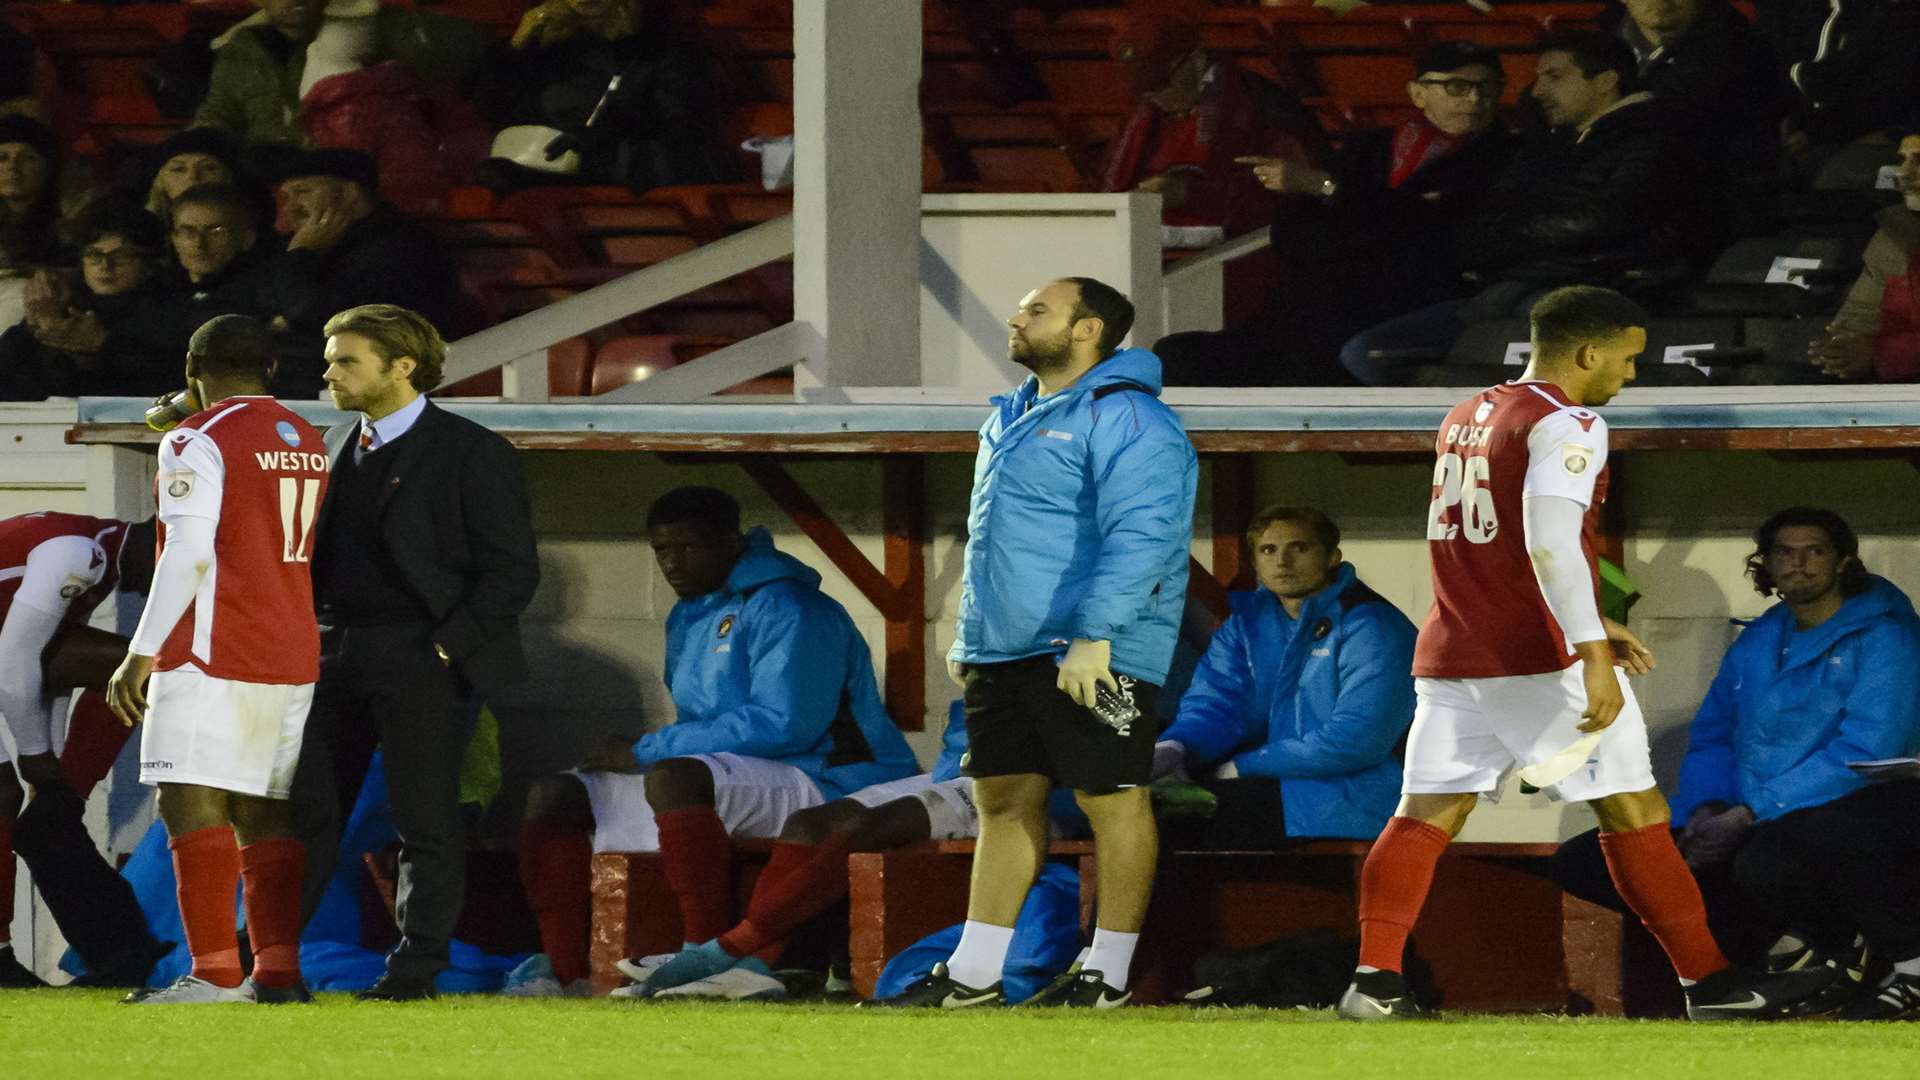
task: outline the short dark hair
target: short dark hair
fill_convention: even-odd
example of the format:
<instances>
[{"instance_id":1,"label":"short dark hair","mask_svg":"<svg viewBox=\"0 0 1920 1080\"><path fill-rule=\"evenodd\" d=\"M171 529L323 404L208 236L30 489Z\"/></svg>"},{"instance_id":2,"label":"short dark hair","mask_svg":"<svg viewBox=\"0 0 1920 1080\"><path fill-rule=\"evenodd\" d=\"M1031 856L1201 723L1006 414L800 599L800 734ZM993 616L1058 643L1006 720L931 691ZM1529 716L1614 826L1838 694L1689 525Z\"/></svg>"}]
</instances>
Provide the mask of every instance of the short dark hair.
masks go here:
<instances>
[{"instance_id":1,"label":"short dark hair","mask_svg":"<svg viewBox=\"0 0 1920 1080\"><path fill-rule=\"evenodd\" d=\"M1538 41L1538 52L1563 52L1569 54L1575 66L1589 80L1604 72L1613 71L1618 77L1618 91L1621 97L1633 92L1638 88L1638 61L1631 47L1620 37L1589 29L1570 29L1550 32Z\"/></svg>"},{"instance_id":2,"label":"short dark hair","mask_svg":"<svg viewBox=\"0 0 1920 1080\"><path fill-rule=\"evenodd\" d=\"M1069 322L1076 322L1089 318L1100 318L1103 323L1103 330L1097 345L1102 360L1113 354L1130 331L1135 315L1134 307L1125 295L1099 280L1087 277L1068 277L1061 280L1075 284L1079 290L1079 296Z\"/></svg>"},{"instance_id":3,"label":"short dark hair","mask_svg":"<svg viewBox=\"0 0 1920 1080\"><path fill-rule=\"evenodd\" d=\"M1755 551L1746 559L1746 572L1760 596L1770 597L1775 594L1775 582L1765 563L1781 529L1791 527L1815 527L1821 529L1844 562L1839 571L1839 585L1843 596L1851 597L1867 591L1871 584L1870 575L1858 557L1859 543L1856 533L1837 512L1822 508L1799 506L1782 510L1769 517L1754 532Z\"/></svg>"},{"instance_id":4,"label":"short dark hair","mask_svg":"<svg viewBox=\"0 0 1920 1080\"><path fill-rule=\"evenodd\" d=\"M1641 305L1616 291L1596 286L1574 285L1552 290L1540 298L1529 311L1530 336L1536 354L1563 354L1583 345L1611 339L1631 327L1647 327L1650 315Z\"/></svg>"},{"instance_id":5,"label":"short dark hair","mask_svg":"<svg viewBox=\"0 0 1920 1080\"><path fill-rule=\"evenodd\" d=\"M1282 522L1302 525L1310 529L1326 551L1331 552L1339 546L1341 533L1336 523L1323 511L1314 507L1283 504L1275 504L1260 510L1251 520L1245 534L1249 549L1256 546L1259 538L1271 525Z\"/></svg>"},{"instance_id":6,"label":"short dark hair","mask_svg":"<svg viewBox=\"0 0 1920 1080\"><path fill-rule=\"evenodd\" d=\"M106 200L87 207L74 218L68 231L75 247L86 248L109 236L118 236L129 246L147 254L158 253L164 247L164 226L143 208L120 200Z\"/></svg>"},{"instance_id":7,"label":"short dark hair","mask_svg":"<svg viewBox=\"0 0 1920 1080\"><path fill-rule=\"evenodd\" d=\"M248 227L258 229L257 204L244 188L232 183L216 182L196 185L184 191L170 202L168 209L170 227L181 208L192 205L212 207L239 215Z\"/></svg>"},{"instance_id":8,"label":"short dark hair","mask_svg":"<svg viewBox=\"0 0 1920 1080\"><path fill-rule=\"evenodd\" d=\"M337 313L329 318L322 328L323 336L330 337L347 332L366 337L386 368L401 357L411 358L416 364L408 382L417 392L425 393L437 387L443 379L447 344L426 316L397 305L376 303L357 306Z\"/></svg>"},{"instance_id":9,"label":"short dark hair","mask_svg":"<svg viewBox=\"0 0 1920 1080\"><path fill-rule=\"evenodd\" d=\"M729 494L716 488L704 486L686 486L669 491L654 502L649 509L645 524L647 529L676 524L696 524L714 535L731 535L740 532L740 508L738 502Z\"/></svg>"},{"instance_id":10,"label":"short dark hair","mask_svg":"<svg viewBox=\"0 0 1920 1080\"><path fill-rule=\"evenodd\" d=\"M258 379L263 385L270 380L277 358L272 332L263 322L245 315L229 314L214 317L201 325L191 336L187 353L202 376L210 375Z\"/></svg>"}]
</instances>

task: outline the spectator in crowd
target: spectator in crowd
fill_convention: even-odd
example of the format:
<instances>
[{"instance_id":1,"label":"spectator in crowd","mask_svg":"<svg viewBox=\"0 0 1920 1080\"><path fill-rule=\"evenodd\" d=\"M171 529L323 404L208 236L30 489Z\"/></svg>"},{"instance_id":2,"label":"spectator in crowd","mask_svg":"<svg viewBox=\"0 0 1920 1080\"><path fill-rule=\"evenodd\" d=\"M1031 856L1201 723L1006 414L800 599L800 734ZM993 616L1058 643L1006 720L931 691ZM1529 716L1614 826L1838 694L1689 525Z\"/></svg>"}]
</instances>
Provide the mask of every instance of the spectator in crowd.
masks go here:
<instances>
[{"instance_id":1,"label":"spectator in crowd","mask_svg":"<svg viewBox=\"0 0 1920 1080\"><path fill-rule=\"evenodd\" d=\"M1920 378L1920 303L1916 303L1913 261L1920 256L1920 123L1913 126L1899 143L1899 186L1903 201L1878 212L1876 231L1863 253L1863 270L1849 290L1825 337L1813 343L1809 358L1828 375L1852 381L1910 382Z\"/></svg>"},{"instance_id":2,"label":"spectator in crowd","mask_svg":"<svg viewBox=\"0 0 1920 1080\"><path fill-rule=\"evenodd\" d=\"M284 167L280 190L291 231L285 251L272 261L265 304L280 317L275 324L284 339L281 380L298 377L303 394L318 390L318 344L322 325L336 312L368 303L390 303L409 308L456 336L463 327L459 277L450 255L431 229L380 201L375 163L367 154L349 150L314 150L299 155ZM279 393L293 395L297 390L276 383Z\"/></svg>"},{"instance_id":3,"label":"spectator in crowd","mask_svg":"<svg viewBox=\"0 0 1920 1080\"><path fill-rule=\"evenodd\" d=\"M7 23L0 23L0 116L20 115L44 122L53 115L57 83L51 63L27 34Z\"/></svg>"},{"instance_id":4,"label":"spectator in crowd","mask_svg":"<svg viewBox=\"0 0 1920 1080\"><path fill-rule=\"evenodd\" d=\"M530 793L520 851L523 884L540 926L547 968L535 960L506 990L512 996L584 995L586 989L592 851L659 851L688 945L708 944L734 926L730 836L775 838L795 812L917 771L917 763L879 697L867 644L842 606L819 589L820 574L775 548L765 528L741 533L738 503L713 488L689 487L662 496L648 511L647 529L657 563L678 599L668 618L664 677L676 707L676 722L630 743L616 741L572 771L538 781Z\"/></svg>"},{"instance_id":5,"label":"spectator in crowd","mask_svg":"<svg viewBox=\"0 0 1920 1080\"><path fill-rule=\"evenodd\" d=\"M158 317L164 327L152 333L155 338L178 344L169 354L182 357L193 332L211 318L224 314L267 315L262 281L270 256L258 240L255 202L244 189L232 184L204 184L188 189L172 200L168 231L177 267L163 284Z\"/></svg>"},{"instance_id":6,"label":"spectator in crowd","mask_svg":"<svg viewBox=\"0 0 1920 1080\"><path fill-rule=\"evenodd\" d=\"M483 166L482 179L500 188L568 181L625 185L638 192L666 185L714 183L731 178L734 171L718 138L726 111L721 76L706 49L661 0L546 0L527 12L511 41L511 49L487 68L476 89L484 115L501 127L533 125L554 131L543 152L549 162L577 150L578 170L569 177L496 157Z\"/></svg>"},{"instance_id":7,"label":"spectator in crowd","mask_svg":"<svg viewBox=\"0 0 1920 1080\"><path fill-rule=\"evenodd\" d=\"M1763 35L1785 68L1800 99L1792 122L1797 132L1816 146L1837 146L1905 121L1912 101L1920 97L1920 51L1911 46L1920 34L1920 7L1909 0L1847 0L1843 3L1809 3L1804 0L1754 0L1755 29Z\"/></svg>"},{"instance_id":8,"label":"spectator in crowd","mask_svg":"<svg viewBox=\"0 0 1920 1080\"><path fill-rule=\"evenodd\" d=\"M312 49L332 14L346 15L336 40L325 42L328 66L335 64L334 52L348 54L355 66L369 66L392 60L429 86L457 82L467 77L485 54L489 38L485 29L467 20L363 0L256 0L263 10L215 41L216 54L208 92L194 117L194 126L218 127L248 144L271 143L303 145L308 141L300 122L301 99L319 71L308 72Z\"/></svg>"},{"instance_id":9,"label":"spectator in crowd","mask_svg":"<svg viewBox=\"0 0 1920 1080\"><path fill-rule=\"evenodd\" d=\"M1752 235L1773 219L1783 122L1794 99L1782 65L1767 42L1727 0L1622 0L1622 12L1615 15L1616 32L1633 50L1638 65L1639 87L1653 94L1653 110L1681 141L1700 148L1701 159L1714 168L1736 235Z\"/></svg>"},{"instance_id":10,"label":"spectator in crowd","mask_svg":"<svg viewBox=\"0 0 1920 1080\"><path fill-rule=\"evenodd\" d=\"M1271 242L1280 277L1255 317L1226 331L1174 334L1155 344L1170 385L1331 385L1351 381L1337 360L1340 344L1365 327L1416 307L1459 296L1465 291L1456 266L1445 256L1449 229L1475 212L1518 146L1497 118L1497 106L1504 80L1497 56L1485 47L1463 42L1438 42L1420 51L1406 93L1421 114L1399 125L1356 132L1344 138L1324 169L1297 158L1254 156L1242 158L1265 188L1277 194Z\"/></svg>"},{"instance_id":11,"label":"spectator in crowd","mask_svg":"<svg viewBox=\"0 0 1920 1080\"><path fill-rule=\"evenodd\" d=\"M1341 559L1339 527L1322 511L1310 507L1271 506L1255 516L1246 533L1258 587L1230 597L1232 613L1216 633L1180 703L1178 717L1155 746L1154 776L1195 776L1219 798L1218 811L1199 828L1192 844L1229 849L1264 848L1305 837L1375 838L1391 816L1400 797L1401 769L1394 750L1411 723L1414 706L1412 663L1415 628L1401 612L1360 581L1354 568Z\"/></svg>"},{"instance_id":12,"label":"spectator in crowd","mask_svg":"<svg viewBox=\"0 0 1920 1080\"><path fill-rule=\"evenodd\" d=\"M174 320L165 310L158 267L164 227L148 213L131 205L104 203L91 208L68 230L79 249L80 279L78 288L66 272L41 272L29 285L25 320L0 334L0 400L37 400L54 396L119 395L152 396L177 387L185 340L173 337Z\"/></svg>"},{"instance_id":13,"label":"spectator in crowd","mask_svg":"<svg viewBox=\"0 0 1920 1080\"><path fill-rule=\"evenodd\" d=\"M1522 153L1501 175L1479 213L1462 223L1453 236L1461 266L1485 287L1471 298L1443 301L1374 326L1354 336L1341 348L1342 365L1364 385L1384 385L1404 381L1418 363L1439 360L1465 326L1486 319L1524 316L1538 296L1558 285L1584 283L1649 292L1687 280L1711 248L1710 215L1687 149L1665 132L1650 108L1652 95L1635 89L1636 63L1623 41L1594 31L1570 31L1545 37L1532 93L1555 131L1539 145Z\"/></svg>"},{"instance_id":14,"label":"spectator in crowd","mask_svg":"<svg viewBox=\"0 0 1920 1080\"><path fill-rule=\"evenodd\" d=\"M402 935L380 980L358 996L367 1000L412 1001L434 996L436 975L446 968L466 886L465 826L460 800L462 762L483 699L523 679L527 668L518 623L541 577L521 460L505 437L437 407L426 395L441 382L447 348L436 328L418 313L389 304L371 304L338 312L324 324L327 387L335 408L360 414L325 433L332 472L313 527L312 571L321 635L320 670L291 792L295 829L308 848L304 919L311 919L334 873L344 817L361 789L376 746L383 756L394 824L400 838L397 917Z\"/></svg>"},{"instance_id":15,"label":"spectator in crowd","mask_svg":"<svg viewBox=\"0 0 1920 1080\"><path fill-rule=\"evenodd\" d=\"M145 208L162 221L169 219L172 201L189 189L204 184L241 184L240 149L228 135L218 129L201 127L181 131L160 144L151 158L157 163L145 196Z\"/></svg>"},{"instance_id":16,"label":"spectator in crowd","mask_svg":"<svg viewBox=\"0 0 1920 1080\"><path fill-rule=\"evenodd\" d=\"M1278 86L1205 49L1191 11L1170 12L1162 5L1128 12L1112 40L1111 53L1130 70L1140 100L1109 149L1101 169L1101 191L1150 191L1162 195L1166 246L1201 248L1261 225L1271 217L1272 200L1237 159L1251 155L1318 161L1327 145L1313 114Z\"/></svg>"},{"instance_id":17,"label":"spectator in crowd","mask_svg":"<svg viewBox=\"0 0 1920 1080\"><path fill-rule=\"evenodd\" d=\"M1729 649L1691 727L1690 742L1671 806L1677 842L1700 881L1714 922L1749 928L1727 940L1772 941L1784 931L1794 938L1767 958L1776 969L1829 962L1852 976L1836 983L1843 994L1860 985L1861 945L1895 967L1887 983L1847 1005L1841 1016L1853 1019L1920 1019L1920 831L1920 778L1872 782L1849 769L1848 763L1910 755L1920 748L1920 623L1906 594L1864 568L1853 528L1830 510L1799 507L1776 513L1759 527L1746 569L1759 593L1781 601L1750 623ZM1575 895L1625 910L1604 869L1596 833L1570 839L1555 858L1555 877Z\"/></svg>"},{"instance_id":18,"label":"spectator in crowd","mask_svg":"<svg viewBox=\"0 0 1920 1080\"><path fill-rule=\"evenodd\" d=\"M13 326L25 315L26 283L34 271L59 266L64 260L59 228L60 158L55 133L38 121L22 115L0 116L0 279L0 326Z\"/></svg>"}]
</instances>

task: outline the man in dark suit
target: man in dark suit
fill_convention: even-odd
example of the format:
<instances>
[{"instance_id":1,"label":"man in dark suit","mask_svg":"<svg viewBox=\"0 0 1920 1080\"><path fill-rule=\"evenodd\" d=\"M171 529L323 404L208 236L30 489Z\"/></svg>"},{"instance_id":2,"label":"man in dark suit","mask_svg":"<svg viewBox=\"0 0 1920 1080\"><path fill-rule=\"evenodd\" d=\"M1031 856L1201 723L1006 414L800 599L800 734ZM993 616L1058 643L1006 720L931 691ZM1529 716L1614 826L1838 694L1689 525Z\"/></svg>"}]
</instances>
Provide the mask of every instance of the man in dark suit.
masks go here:
<instances>
[{"instance_id":1,"label":"man in dark suit","mask_svg":"<svg viewBox=\"0 0 1920 1080\"><path fill-rule=\"evenodd\" d=\"M535 591L539 575L524 476L515 452L500 435L434 406L424 395L441 381L446 344L426 318L395 305L369 304L339 312L326 323L326 381L335 405L362 415L326 433L333 476L318 517L313 572L322 643L322 666L292 796L296 827L309 852L305 911L310 916L335 868L343 807L353 804L376 744L384 751L394 821L402 843L396 907L403 939L389 957L387 974L361 998L404 1001L431 996L434 976L444 968L464 889L463 825L458 806L459 771L476 699L525 677L517 619Z\"/></svg>"}]
</instances>

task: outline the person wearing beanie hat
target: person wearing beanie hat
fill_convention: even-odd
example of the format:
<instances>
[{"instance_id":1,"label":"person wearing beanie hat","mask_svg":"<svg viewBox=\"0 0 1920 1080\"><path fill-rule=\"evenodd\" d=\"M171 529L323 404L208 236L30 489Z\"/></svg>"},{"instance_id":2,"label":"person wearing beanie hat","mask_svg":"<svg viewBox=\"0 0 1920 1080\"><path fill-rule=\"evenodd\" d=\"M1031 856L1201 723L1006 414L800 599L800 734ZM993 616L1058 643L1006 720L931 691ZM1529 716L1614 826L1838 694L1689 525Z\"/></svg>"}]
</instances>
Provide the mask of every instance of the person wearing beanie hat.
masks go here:
<instances>
[{"instance_id":1,"label":"person wearing beanie hat","mask_svg":"<svg viewBox=\"0 0 1920 1080\"><path fill-rule=\"evenodd\" d=\"M1505 84L1497 54L1472 42L1438 41L1418 52L1406 90L1415 114L1398 124L1351 132L1322 167L1293 157L1260 156L1242 159L1255 179L1277 196L1272 237L1279 277L1258 314L1226 331L1176 334L1156 344L1170 385L1344 385L1352 381L1338 360L1338 348L1355 332L1407 309L1459 295L1458 277L1445 253L1449 224L1471 215L1513 157L1519 143L1499 121L1496 109Z\"/></svg>"},{"instance_id":2,"label":"person wearing beanie hat","mask_svg":"<svg viewBox=\"0 0 1920 1080\"><path fill-rule=\"evenodd\" d=\"M163 220L168 217L171 200L191 187L209 183L237 183L241 182L240 147L229 135L216 129L202 127L183 130L161 143L152 155L154 170L145 201L145 210Z\"/></svg>"},{"instance_id":3,"label":"person wearing beanie hat","mask_svg":"<svg viewBox=\"0 0 1920 1080\"><path fill-rule=\"evenodd\" d=\"M372 157L359 151L331 149L296 154L277 170L289 233L285 251L273 261L268 286L269 305L282 319L289 352L282 357L281 380L311 377L313 393L320 389L322 326L334 313L368 303L393 303L416 311L440 328L458 328L461 310L458 276L450 255L431 229L380 200L377 170ZM297 394L290 383L284 392Z\"/></svg>"},{"instance_id":4,"label":"person wearing beanie hat","mask_svg":"<svg viewBox=\"0 0 1920 1080\"><path fill-rule=\"evenodd\" d=\"M45 125L27 116L0 116L0 258L7 266L18 269L44 265L53 261L58 254L57 213L59 151L57 136Z\"/></svg>"}]
</instances>

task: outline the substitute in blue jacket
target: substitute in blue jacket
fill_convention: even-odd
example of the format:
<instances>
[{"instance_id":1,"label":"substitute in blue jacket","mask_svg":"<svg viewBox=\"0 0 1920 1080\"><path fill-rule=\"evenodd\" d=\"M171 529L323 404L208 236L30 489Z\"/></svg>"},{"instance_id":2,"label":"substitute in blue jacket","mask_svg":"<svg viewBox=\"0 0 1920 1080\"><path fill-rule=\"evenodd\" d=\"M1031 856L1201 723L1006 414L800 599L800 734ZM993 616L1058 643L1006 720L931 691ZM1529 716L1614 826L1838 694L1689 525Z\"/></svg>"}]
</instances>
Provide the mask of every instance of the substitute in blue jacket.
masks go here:
<instances>
[{"instance_id":1,"label":"substitute in blue jacket","mask_svg":"<svg viewBox=\"0 0 1920 1080\"><path fill-rule=\"evenodd\" d=\"M1183 606L1198 464L1191 444L1173 412L1159 401L1160 363L1150 351L1117 349L1133 323L1133 307L1122 294L1091 278L1056 280L1026 295L1009 324L1009 358L1034 372L1014 393L994 399L976 457L961 597L948 670L961 685L981 824L965 931L952 959L889 1003L952 1007L999 1002L1000 974L1017 915L1043 858L1048 837L1046 800L1053 786L1072 789L1092 824L1100 867L1098 924L1091 952L1080 973L1037 995L1036 1003L1109 1006L1124 1003L1132 951L1150 894L1158 843L1147 791L1155 734L1153 696L1168 672Z\"/></svg>"},{"instance_id":2,"label":"substitute in blue jacket","mask_svg":"<svg viewBox=\"0 0 1920 1080\"><path fill-rule=\"evenodd\" d=\"M914 774L918 763L880 700L867 644L842 606L819 590L820 574L776 549L764 528L741 534L738 503L715 488L678 488L650 508L646 527L656 559L679 599L668 616L665 679L676 708L676 722L632 743L612 745L573 772L543 779L530 793L520 853L523 884L540 925L552 975L519 982L522 996L585 991L590 851L660 851L667 883L678 898L686 940L705 943L733 925L729 836L774 838L791 814L868 786Z\"/></svg>"},{"instance_id":3,"label":"substitute in blue jacket","mask_svg":"<svg viewBox=\"0 0 1920 1080\"><path fill-rule=\"evenodd\" d=\"M1176 720L1155 750L1155 776L1193 774L1220 797L1219 809L1195 840L1209 846L1273 845L1285 837L1375 838L1392 814L1400 796L1401 768L1394 749L1412 722L1414 699L1411 665L1416 629L1401 612L1360 581L1353 567L1341 560L1339 527L1315 507L1273 506L1256 514L1246 534L1259 587L1230 596L1232 613L1215 634L1180 705Z\"/></svg>"},{"instance_id":4,"label":"substitute in blue jacket","mask_svg":"<svg viewBox=\"0 0 1920 1080\"><path fill-rule=\"evenodd\" d=\"M1869 781L1847 763L1912 755L1920 748L1920 621L1902 591L1864 569L1853 530L1832 511L1801 507L1779 512L1759 527L1747 569L1760 593L1782 601L1750 623L1728 651L1694 721L1672 808L1679 846L1701 882L1715 924L1749 924L1759 942L1790 934L1768 959L1778 965L1830 962L1860 979L1863 965L1857 934L1874 955L1896 964L1891 980L1846 1006L1841 1015L1854 1019L1920 1019L1920 779ZM1578 860L1584 837L1565 844L1555 871L1571 891L1607 902Z\"/></svg>"}]
</instances>

